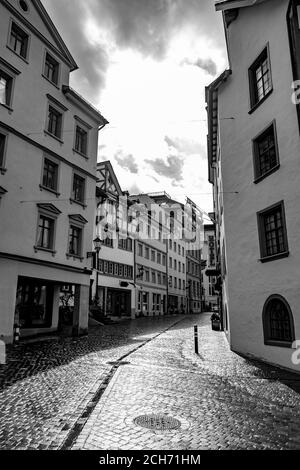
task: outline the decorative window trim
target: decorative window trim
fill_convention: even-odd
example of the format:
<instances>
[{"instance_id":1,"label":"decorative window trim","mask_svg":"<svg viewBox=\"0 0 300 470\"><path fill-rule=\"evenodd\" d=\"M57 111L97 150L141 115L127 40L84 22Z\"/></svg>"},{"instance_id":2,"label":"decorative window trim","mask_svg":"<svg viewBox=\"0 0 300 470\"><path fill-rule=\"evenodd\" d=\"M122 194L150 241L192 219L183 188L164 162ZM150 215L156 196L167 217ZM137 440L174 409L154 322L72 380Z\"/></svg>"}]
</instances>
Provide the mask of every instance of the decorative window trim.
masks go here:
<instances>
[{"instance_id":1,"label":"decorative window trim","mask_svg":"<svg viewBox=\"0 0 300 470\"><path fill-rule=\"evenodd\" d=\"M31 42L31 35L28 31L27 29L22 26L20 26L20 24L16 19L11 17L9 21L8 35L6 47L13 53L18 57L24 61L25 63L29 64L29 54ZM27 41L26 56L24 57L16 52L10 45L11 30L12 28L13 23L15 23L17 27L21 30L27 35L28 39Z\"/></svg>"},{"instance_id":2,"label":"decorative window trim","mask_svg":"<svg viewBox=\"0 0 300 470\"><path fill-rule=\"evenodd\" d=\"M270 95L273 91L272 72L271 67L269 42L268 42L248 69L249 94L249 114L252 114ZM262 57L265 52L266 52L268 60L270 79L270 89L262 99L258 101L255 100L254 93L253 68L254 70L256 65L260 62Z\"/></svg>"},{"instance_id":3,"label":"decorative window trim","mask_svg":"<svg viewBox=\"0 0 300 470\"><path fill-rule=\"evenodd\" d=\"M276 120L273 120L270 124L263 129L260 133L256 135L252 141L253 157L254 181L255 185L256 184L276 171L280 168L279 154L278 145L277 131L276 126ZM271 169L266 172L262 174L258 174L259 160L258 146L257 143L258 139L264 135L271 127L273 128L276 159L276 164Z\"/></svg>"},{"instance_id":4,"label":"decorative window trim","mask_svg":"<svg viewBox=\"0 0 300 470\"><path fill-rule=\"evenodd\" d=\"M295 332L294 319L292 311L289 304L286 299L282 296L278 294L274 294L269 296L264 305L262 315L263 328L264 340L264 344L268 346L275 346L280 347L291 348L293 343L295 340ZM267 309L270 302L275 299L280 300L285 306L287 310L289 317L291 332L291 341L286 341L271 339L270 334L269 320L267 317Z\"/></svg>"},{"instance_id":5,"label":"decorative window trim","mask_svg":"<svg viewBox=\"0 0 300 470\"><path fill-rule=\"evenodd\" d=\"M64 112L68 111L68 108L55 98L50 94L46 94L46 95L48 99L54 106L55 107L60 108L60 112Z\"/></svg>"},{"instance_id":6,"label":"decorative window trim","mask_svg":"<svg viewBox=\"0 0 300 470\"><path fill-rule=\"evenodd\" d=\"M4 59L5 58L0 57L0 65L1 69L2 67L6 69L8 74L19 75L21 74L21 71L16 68Z\"/></svg>"},{"instance_id":7,"label":"decorative window trim","mask_svg":"<svg viewBox=\"0 0 300 470\"><path fill-rule=\"evenodd\" d=\"M263 263L270 261L276 260L281 258L289 256L288 240L286 222L284 201L282 200L258 212L257 213L257 219L259 239L260 251L261 256L259 260ZM263 219L266 214L271 211L277 207L281 207L283 229L284 243L285 249L283 252L272 255L267 255L266 252L265 234L264 223Z\"/></svg>"},{"instance_id":8,"label":"decorative window trim","mask_svg":"<svg viewBox=\"0 0 300 470\"><path fill-rule=\"evenodd\" d=\"M78 227L83 228L84 226L84 225L88 224L88 220L87 220L80 214L69 214L68 216L70 221L71 221L73 225L78 225Z\"/></svg>"},{"instance_id":9,"label":"decorative window trim","mask_svg":"<svg viewBox=\"0 0 300 470\"><path fill-rule=\"evenodd\" d=\"M85 121L80 117L78 115L74 115L74 117L75 121L79 121L77 122L84 127L88 128L86 129L88 130L92 130L93 128L92 126Z\"/></svg>"}]
</instances>

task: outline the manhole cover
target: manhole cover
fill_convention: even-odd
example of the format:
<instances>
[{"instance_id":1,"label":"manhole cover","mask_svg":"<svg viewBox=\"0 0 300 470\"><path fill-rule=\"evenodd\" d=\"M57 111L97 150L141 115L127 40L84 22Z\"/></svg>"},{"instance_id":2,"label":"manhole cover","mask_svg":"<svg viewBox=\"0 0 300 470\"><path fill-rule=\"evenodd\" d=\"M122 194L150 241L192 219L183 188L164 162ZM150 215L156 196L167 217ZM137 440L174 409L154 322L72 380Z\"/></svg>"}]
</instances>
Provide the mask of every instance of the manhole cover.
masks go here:
<instances>
[{"instance_id":1,"label":"manhole cover","mask_svg":"<svg viewBox=\"0 0 300 470\"><path fill-rule=\"evenodd\" d=\"M152 414L154 415L141 415L134 419L134 423L145 428L153 430L172 430L180 428L181 424L179 420L166 415L158 415Z\"/></svg>"}]
</instances>

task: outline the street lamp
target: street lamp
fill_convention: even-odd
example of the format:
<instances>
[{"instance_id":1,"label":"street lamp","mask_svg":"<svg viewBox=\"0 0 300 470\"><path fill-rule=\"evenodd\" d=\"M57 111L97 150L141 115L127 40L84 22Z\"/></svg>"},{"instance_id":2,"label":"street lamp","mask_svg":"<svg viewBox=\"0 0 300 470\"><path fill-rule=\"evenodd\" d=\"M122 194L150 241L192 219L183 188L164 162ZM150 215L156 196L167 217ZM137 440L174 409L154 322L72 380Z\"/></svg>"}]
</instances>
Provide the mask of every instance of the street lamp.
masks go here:
<instances>
[{"instance_id":1,"label":"street lamp","mask_svg":"<svg viewBox=\"0 0 300 470\"><path fill-rule=\"evenodd\" d=\"M98 292L98 276L99 278L98 265L99 253L101 249L102 245L102 243L101 239L97 236L93 241L94 247L96 254L96 287L95 302L97 306L99 301Z\"/></svg>"}]
</instances>

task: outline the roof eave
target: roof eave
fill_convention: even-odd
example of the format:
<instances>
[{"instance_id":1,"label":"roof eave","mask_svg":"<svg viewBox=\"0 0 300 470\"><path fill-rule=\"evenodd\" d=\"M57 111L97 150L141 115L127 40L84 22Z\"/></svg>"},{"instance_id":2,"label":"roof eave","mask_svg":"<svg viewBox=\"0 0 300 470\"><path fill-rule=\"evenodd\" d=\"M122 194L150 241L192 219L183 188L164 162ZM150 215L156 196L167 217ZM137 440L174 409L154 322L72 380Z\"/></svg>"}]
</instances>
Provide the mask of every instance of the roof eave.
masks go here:
<instances>
[{"instance_id":1,"label":"roof eave","mask_svg":"<svg viewBox=\"0 0 300 470\"><path fill-rule=\"evenodd\" d=\"M208 151L208 161L210 166L214 163L215 159L213 149L213 141L217 139L218 120L218 116L217 105L218 97L217 93L219 88L228 78L232 73L231 69L226 69L222 74L213 81L210 85L206 87L206 98L208 117L208 141L207 145ZM209 182L211 179L211 174L209 177Z\"/></svg>"},{"instance_id":2,"label":"roof eave","mask_svg":"<svg viewBox=\"0 0 300 470\"><path fill-rule=\"evenodd\" d=\"M221 11L238 8L250 7L263 2L267 0L218 0L215 5L216 12L217 11Z\"/></svg>"},{"instance_id":3,"label":"roof eave","mask_svg":"<svg viewBox=\"0 0 300 470\"><path fill-rule=\"evenodd\" d=\"M69 86L65 85L63 85L62 90L65 96L69 99L76 103L78 106L82 108L101 125L106 126L104 125L110 124L109 123L96 108L95 108L80 95L74 90Z\"/></svg>"}]
</instances>

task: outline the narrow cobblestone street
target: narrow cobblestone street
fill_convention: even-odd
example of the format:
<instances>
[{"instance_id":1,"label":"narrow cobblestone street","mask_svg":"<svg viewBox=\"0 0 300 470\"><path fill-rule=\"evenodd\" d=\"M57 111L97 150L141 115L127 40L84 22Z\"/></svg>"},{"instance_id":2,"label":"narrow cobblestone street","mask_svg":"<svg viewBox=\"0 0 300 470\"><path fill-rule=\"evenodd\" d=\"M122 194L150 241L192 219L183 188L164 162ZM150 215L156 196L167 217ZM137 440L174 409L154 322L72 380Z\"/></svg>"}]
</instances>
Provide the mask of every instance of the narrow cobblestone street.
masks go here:
<instances>
[{"instance_id":1,"label":"narrow cobblestone street","mask_svg":"<svg viewBox=\"0 0 300 470\"><path fill-rule=\"evenodd\" d=\"M131 449L155 450L242 449L297 449L300 444L300 376L249 361L231 352L223 333L211 331L208 314L184 317L178 316L128 321L122 324L92 328L88 337L79 339L46 338L42 341L24 343L8 350L8 364L0 367L1 390L0 395L0 449L92 449L96 450ZM155 431L144 428L134 423L136 417L149 414L163 414L179 420L181 424L177 430ZM193 324L199 325L199 357L193 353Z\"/></svg>"}]
</instances>

